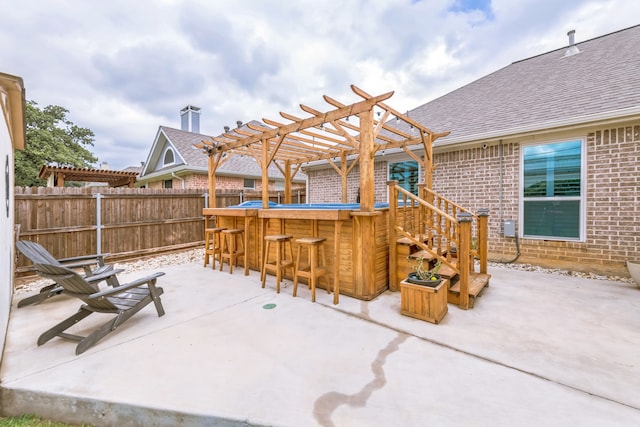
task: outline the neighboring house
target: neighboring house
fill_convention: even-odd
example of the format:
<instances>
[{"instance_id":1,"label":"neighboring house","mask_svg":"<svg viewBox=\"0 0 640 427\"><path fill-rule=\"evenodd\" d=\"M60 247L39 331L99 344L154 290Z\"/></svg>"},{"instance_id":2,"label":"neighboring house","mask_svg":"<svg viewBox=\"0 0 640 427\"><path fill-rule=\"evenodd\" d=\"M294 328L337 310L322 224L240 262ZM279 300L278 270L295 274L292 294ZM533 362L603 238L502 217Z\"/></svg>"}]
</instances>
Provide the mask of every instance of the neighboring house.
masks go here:
<instances>
[{"instance_id":1,"label":"neighboring house","mask_svg":"<svg viewBox=\"0 0 640 427\"><path fill-rule=\"evenodd\" d=\"M5 176L0 180L0 192L6 200L2 204L0 226L0 278L2 285L0 289L0 363L2 357L10 311L13 290L15 262L14 227L15 222L14 213L14 150L25 150L26 139L25 134L26 128L24 115L25 107L25 99L24 84L22 78L6 74L0 72L0 159Z\"/></svg>"},{"instance_id":2,"label":"neighboring house","mask_svg":"<svg viewBox=\"0 0 640 427\"><path fill-rule=\"evenodd\" d=\"M490 255L494 260L513 261L519 248L519 262L611 274L626 274L624 264L627 259L640 259L639 191L640 151L640 25L575 44L573 31L569 33L569 46L519 61L408 112L408 116L436 132L451 131L448 136L438 139L434 146L434 190L460 205L475 211L481 208L490 208ZM404 153L378 153L376 160L376 199L387 200L385 180L397 179L413 192L422 176L416 162ZM305 168L309 181L309 202L338 201L339 181L335 172L326 166L316 165ZM357 175L357 169L350 176L350 194L355 198Z\"/></svg>"},{"instance_id":3,"label":"neighboring house","mask_svg":"<svg viewBox=\"0 0 640 427\"><path fill-rule=\"evenodd\" d=\"M136 186L152 188L200 188L204 190L208 189L208 157L203 151L195 148L193 144L199 144L204 140L211 140L211 136L199 134L197 114L200 108L188 106L182 110L182 130L160 126L146 161L138 178ZM235 190L240 191L249 190L262 191L262 173L260 167L253 157L247 156L230 156L218 169L216 175L216 187L222 191ZM275 165L269 168L269 180L268 187L270 191L279 191L284 189L284 182L283 175ZM295 177L293 188L306 189L306 176L300 173ZM184 116L193 116L187 120Z\"/></svg>"}]
</instances>

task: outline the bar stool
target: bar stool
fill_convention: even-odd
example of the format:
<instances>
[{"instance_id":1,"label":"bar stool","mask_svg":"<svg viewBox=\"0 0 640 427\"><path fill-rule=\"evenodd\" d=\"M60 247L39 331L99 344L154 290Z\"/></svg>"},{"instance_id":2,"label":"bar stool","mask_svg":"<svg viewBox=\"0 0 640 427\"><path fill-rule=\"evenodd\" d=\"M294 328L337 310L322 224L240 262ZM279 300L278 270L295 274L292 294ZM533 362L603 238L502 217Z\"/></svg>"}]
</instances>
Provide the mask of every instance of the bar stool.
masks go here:
<instances>
[{"instance_id":1,"label":"bar stool","mask_svg":"<svg viewBox=\"0 0 640 427\"><path fill-rule=\"evenodd\" d=\"M293 258L293 250L291 241L294 236L286 235L269 235L264 237L265 242L265 246L262 269L261 274L262 288L265 287L266 276L267 270L273 271L276 276L276 290L278 294L280 291L280 283L282 279L282 274L285 269L289 268L293 271L294 267ZM269 254L270 246L272 242L276 244L276 258L273 262L269 262ZM287 246L291 255L291 259L286 259L286 252Z\"/></svg>"},{"instance_id":2,"label":"bar stool","mask_svg":"<svg viewBox=\"0 0 640 427\"><path fill-rule=\"evenodd\" d=\"M221 231L222 244L220 264L220 271L222 271L224 260L228 260L229 266L229 273L232 274L234 265L237 265L239 257L243 257L245 263L246 261L244 243L244 229L226 229Z\"/></svg>"},{"instance_id":3,"label":"bar stool","mask_svg":"<svg viewBox=\"0 0 640 427\"><path fill-rule=\"evenodd\" d=\"M209 228L205 229L205 241L204 264L204 268L208 265L210 256L212 256L212 269L215 269L217 259L221 262L222 243L221 238L221 231L226 230L226 227L218 227L214 228Z\"/></svg>"},{"instance_id":4,"label":"bar stool","mask_svg":"<svg viewBox=\"0 0 640 427\"><path fill-rule=\"evenodd\" d=\"M303 277L308 278L313 302L316 300L315 295L316 284L320 277L324 277L327 282L327 293L330 293L330 288L328 280L326 276L326 260L324 246L325 238L307 237L296 239L298 246L294 276L293 296L296 297L297 292L298 278ZM308 265L301 265L301 252L303 247L308 248ZM323 265L319 265L318 255L320 255Z\"/></svg>"}]
</instances>

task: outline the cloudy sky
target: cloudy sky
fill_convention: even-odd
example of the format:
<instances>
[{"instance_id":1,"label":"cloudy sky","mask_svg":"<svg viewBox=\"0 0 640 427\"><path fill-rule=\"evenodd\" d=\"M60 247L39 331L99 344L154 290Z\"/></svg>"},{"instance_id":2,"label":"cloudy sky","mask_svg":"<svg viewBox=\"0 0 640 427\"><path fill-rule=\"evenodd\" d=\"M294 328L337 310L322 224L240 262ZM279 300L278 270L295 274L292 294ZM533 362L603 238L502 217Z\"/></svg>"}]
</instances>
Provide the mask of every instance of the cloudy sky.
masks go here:
<instances>
[{"instance_id":1,"label":"cloudy sky","mask_svg":"<svg viewBox=\"0 0 640 427\"><path fill-rule=\"evenodd\" d=\"M145 161L160 125L180 128L179 110L189 104L201 107L201 134L219 135L226 124L234 129L236 121L266 118L280 120L279 111L307 117L298 107L301 102L322 111L331 109L321 98L325 94L346 104L359 100L349 89L352 83L373 95L396 91L387 103L400 111L409 110L516 61L568 45L567 31L575 29L578 42L640 24L640 0L158 0L116 0L102 1L68 0L0 0L0 71L24 78L27 99L37 102L39 106L58 105L69 110L69 120L96 133L93 153L115 171Z\"/></svg>"}]
</instances>

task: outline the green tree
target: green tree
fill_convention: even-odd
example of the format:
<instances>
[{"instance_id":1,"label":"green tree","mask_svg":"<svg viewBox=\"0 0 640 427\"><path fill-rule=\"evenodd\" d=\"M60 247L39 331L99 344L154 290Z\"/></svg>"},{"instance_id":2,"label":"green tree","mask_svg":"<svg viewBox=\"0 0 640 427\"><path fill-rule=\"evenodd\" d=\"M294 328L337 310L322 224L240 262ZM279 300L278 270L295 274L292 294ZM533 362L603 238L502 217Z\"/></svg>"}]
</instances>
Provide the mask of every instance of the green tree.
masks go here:
<instances>
[{"instance_id":1,"label":"green tree","mask_svg":"<svg viewBox=\"0 0 640 427\"><path fill-rule=\"evenodd\" d=\"M82 168L89 168L98 161L88 147L93 147L94 133L89 129L77 126L67 119L68 110L60 106L50 105L42 109L38 108L37 103L29 100L26 105L26 150L15 152L15 186L39 186L46 185L46 181L38 178L39 171L44 165L49 164Z\"/></svg>"}]
</instances>

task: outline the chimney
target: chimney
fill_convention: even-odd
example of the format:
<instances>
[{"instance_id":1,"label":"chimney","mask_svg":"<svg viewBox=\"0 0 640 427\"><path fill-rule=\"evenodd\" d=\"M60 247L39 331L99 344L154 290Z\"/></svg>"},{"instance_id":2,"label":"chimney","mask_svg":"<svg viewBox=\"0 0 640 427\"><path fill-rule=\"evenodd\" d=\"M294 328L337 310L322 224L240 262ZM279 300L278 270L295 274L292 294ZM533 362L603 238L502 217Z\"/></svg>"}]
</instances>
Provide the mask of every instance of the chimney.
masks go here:
<instances>
[{"instance_id":1,"label":"chimney","mask_svg":"<svg viewBox=\"0 0 640 427\"><path fill-rule=\"evenodd\" d=\"M241 128L243 123L241 122L243 121L236 121L237 127L237 128Z\"/></svg>"},{"instance_id":2,"label":"chimney","mask_svg":"<svg viewBox=\"0 0 640 427\"><path fill-rule=\"evenodd\" d=\"M188 105L180 111L181 119L181 130L196 133L200 133L199 122L200 108L190 105Z\"/></svg>"},{"instance_id":3,"label":"chimney","mask_svg":"<svg viewBox=\"0 0 640 427\"><path fill-rule=\"evenodd\" d=\"M570 30L567 34L569 38L569 46L564 55L564 57L566 57L574 55L578 53L580 53L580 51L575 44L575 30Z\"/></svg>"},{"instance_id":4,"label":"chimney","mask_svg":"<svg viewBox=\"0 0 640 427\"><path fill-rule=\"evenodd\" d=\"M224 130L226 134L227 133L230 131L230 127L228 126L224 126Z\"/></svg>"}]
</instances>

